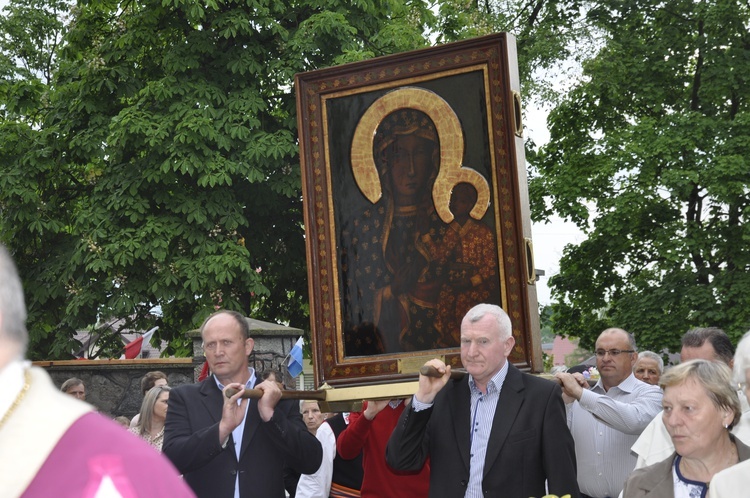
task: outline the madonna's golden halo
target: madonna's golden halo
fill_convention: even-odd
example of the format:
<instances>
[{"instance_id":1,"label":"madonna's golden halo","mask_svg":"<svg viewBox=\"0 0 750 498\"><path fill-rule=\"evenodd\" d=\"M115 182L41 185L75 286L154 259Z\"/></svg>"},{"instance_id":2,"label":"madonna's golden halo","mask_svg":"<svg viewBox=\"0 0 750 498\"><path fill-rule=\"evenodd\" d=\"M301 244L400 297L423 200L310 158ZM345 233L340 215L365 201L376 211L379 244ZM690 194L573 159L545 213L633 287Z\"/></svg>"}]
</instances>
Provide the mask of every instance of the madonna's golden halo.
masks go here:
<instances>
[{"instance_id":1,"label":"madonna's golden halo","mask_svg":"<svg viewBox=\"0 0 750 498\"><path fill-rule=\"evenodd\" d=\"M437 213L445 223L450 223L454 218L449 208L451 189L457 184L463 182L472 184L477 191L478 199L471 212L471 217L478 220L483 217L489 205L490 192L487 180L475 170L462 166L464 147L464 138L459 119L449 104L437 94L425 89L414 87L405 87L390 92L377 99L364 113L356 127L351 147L351 159L354 178L362 194L372 203L376 203L382 197L382 188L373 151L375 133L382 120L395 110L412 108L423 112L434 122L439 139L440 153L440 168L432 189L433 202Z\"/></svg>"}]
</instances>

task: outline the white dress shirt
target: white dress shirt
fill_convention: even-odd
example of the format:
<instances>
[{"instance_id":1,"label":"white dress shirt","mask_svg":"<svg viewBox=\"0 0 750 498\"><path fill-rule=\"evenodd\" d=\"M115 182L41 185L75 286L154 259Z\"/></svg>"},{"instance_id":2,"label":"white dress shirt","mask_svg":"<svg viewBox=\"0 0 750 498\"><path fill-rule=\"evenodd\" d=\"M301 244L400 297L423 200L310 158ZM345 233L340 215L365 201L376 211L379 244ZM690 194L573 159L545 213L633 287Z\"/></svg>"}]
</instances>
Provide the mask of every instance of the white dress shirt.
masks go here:
<instances>
[{"instance_id":1,"label":"white dress shirt","mask_svg":"<svg viewBox=\"0 0 750 498\"><path fill-rule=\"evenodd\" d=\"M748 460L734 465L715 474L710 483L707 498L736 498L742 496L746 496L747 491L750 486L750 460Z\"/></svg>"},{"instance_id":2,"label":"white dress shirt","mask_svg":"<svg viewBox=\"0 0 750 498\"><path fill-rule=\"evenodd\" d=\"M234 448L237 459L239 462L243 435L247 415L247 411L250 405L250 401L249 399L245 406L245 411L242 421L232 432L232 439L234 443ZM253 368L248 368L250 376L245 386L248 389L253 388L256 380L255 371ZM235 480L235 489L234 498L240 498L239 481L239 473L237 473ZM224 390L225 386L214 376L216 384L220 391ZM243 399L238 399L236 404L240 405ZM226 441L223 445L227 445Z\"/></svg>"}]
</instances>

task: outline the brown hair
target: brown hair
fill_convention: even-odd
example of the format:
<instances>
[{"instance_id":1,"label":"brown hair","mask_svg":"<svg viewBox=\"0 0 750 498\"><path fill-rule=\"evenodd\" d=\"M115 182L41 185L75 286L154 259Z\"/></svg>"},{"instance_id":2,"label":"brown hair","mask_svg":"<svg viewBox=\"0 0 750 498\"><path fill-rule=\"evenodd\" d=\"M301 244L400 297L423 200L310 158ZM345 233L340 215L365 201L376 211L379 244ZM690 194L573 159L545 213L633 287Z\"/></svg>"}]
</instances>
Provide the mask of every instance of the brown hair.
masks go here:
<instances>
[{"instance_id":1,"label":"brown hair","mask_svg":"<svg viewBox=\"0 0 750 498\"><path fill-rule=\"evenodd\" d=\"M167 375L160 371L150 371L145 374L142 378L140 382L140 387L143 395L145 395L149 390L155 386L155 382L160 379L168 380Z\"/></svg>"}]
</instances>

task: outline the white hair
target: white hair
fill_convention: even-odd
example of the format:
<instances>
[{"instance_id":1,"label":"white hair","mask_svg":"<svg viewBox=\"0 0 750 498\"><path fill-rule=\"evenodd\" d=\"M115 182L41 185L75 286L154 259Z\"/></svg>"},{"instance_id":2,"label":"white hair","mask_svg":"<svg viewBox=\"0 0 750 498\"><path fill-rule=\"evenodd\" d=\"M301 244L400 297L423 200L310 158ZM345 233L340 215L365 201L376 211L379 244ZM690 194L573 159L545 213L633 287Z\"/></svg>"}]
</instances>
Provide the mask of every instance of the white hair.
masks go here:
<instances>
[{"instance_id":1,"label":"white hair","mask_svg":"<svg viewBox=\"0 0 750 498\"><path fill-rule=\"evenodd\" d=\"M318 400L300 400L299 403L299 409L301 414L303 411L303 405L306 403L315 403L317 404L319 409L320 409L320 404Z\"/></svg>"},{"instance_id":2,"label":"white hair","mask_svg":"<svg viewBox=\"0 0 750 498\"><path fill-rule=\"evenodd\" d=\"M512 326L510 318L504 310L499 306L492 304L483 303L475 306L468 311L463 319L471 323L475 323L479 321L487 315L491 316L496 320L501 338L505 339L512 335Z\"/></svg>"},{"instance_id":3,"label":"white hair","mask_svg":"<svg viewBox=\"0 0 750 498\"><path fill-rule=\"evenodd\" d=\"M662 357L656 353L651 351L643 351L638 354L638 359L644 358L648 358L656 361L658 366L659 374L662 374L664 370L664 362Z\"/></svg>"}]
</instances>

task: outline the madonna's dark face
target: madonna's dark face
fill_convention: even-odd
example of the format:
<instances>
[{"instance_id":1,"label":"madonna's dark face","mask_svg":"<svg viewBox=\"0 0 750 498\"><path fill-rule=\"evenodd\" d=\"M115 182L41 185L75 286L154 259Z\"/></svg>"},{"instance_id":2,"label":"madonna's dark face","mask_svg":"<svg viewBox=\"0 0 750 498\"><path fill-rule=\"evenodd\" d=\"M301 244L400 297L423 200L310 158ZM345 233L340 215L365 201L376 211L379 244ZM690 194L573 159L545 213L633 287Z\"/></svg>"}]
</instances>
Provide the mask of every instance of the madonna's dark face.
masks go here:
<instances>
[{"instance_id":1,"label":"madonna's dark face","mask_svg":"<svg viewBox=\"0 0 750 498\"><path fill-rule=\"evenodd\" d=\"M428 140L414 135L404 135L398 137L390 147L388 154L388 161L390 168L393 189L394 201L395 205L412 205L420 201L425 195L426 184L434 167L432 158L433 154L434 144Z\"/></svg>"}]
</instances>

